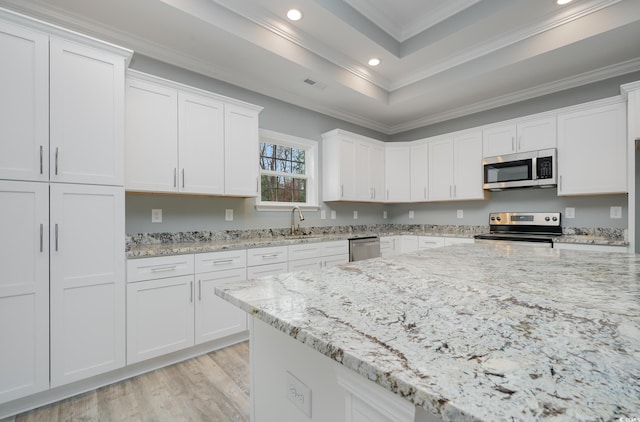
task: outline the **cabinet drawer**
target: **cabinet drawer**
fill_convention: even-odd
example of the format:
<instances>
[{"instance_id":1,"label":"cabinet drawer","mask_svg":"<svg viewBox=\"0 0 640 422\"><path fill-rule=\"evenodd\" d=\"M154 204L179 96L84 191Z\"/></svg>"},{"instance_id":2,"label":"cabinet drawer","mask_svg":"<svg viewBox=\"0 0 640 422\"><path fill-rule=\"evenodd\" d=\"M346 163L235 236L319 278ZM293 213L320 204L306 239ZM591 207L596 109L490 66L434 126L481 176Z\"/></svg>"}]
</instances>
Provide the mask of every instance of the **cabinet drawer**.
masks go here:
<instances>
[{"instance_id":1,"label":"cabinet drawer","mask_svg":"<svg viewBox=\"0 0 640 422\"><path fill-rule=\"evenodd\" d=\"M195 274L199 273L224 270L237 269L246 267L247 255L246 250L242 250L226 251L218 252L195 254Z\"/></svg>"},{"instance_id":2,"label":"cabinet drawer","mask_svg":"<svg viewBox=\"0 0 640 422\"><path fill-rule=\"evenodd\" d=\"M313 243L311 244L304 244L292 245L288 246L288 260L292 261L311 258L316 258L322 256L322 248L320 243Z\"/></svg>"},{"instance_id":3,"label":"cabinet drawer","mask_svg":"<svg viewBox=\"0 0 640 422\"><path fill-rule=\"evenodd\" d=\"M292 261L289 261L288 266L288 272L303 271L316 271L322 268L323 259L319 257L310 258Z\"/></svg>"},{"instance_id":4,"label":"cabinet drawer","mask_svg":"<svg viewBox=\"0 0 640 422\"><path fill-rule=\"evenodd\" d=\"M321 243L322 251L322 256L338 255L347 254L348 256L349 251L349 247L348 240L341 240L335 241L325 242Z\"/></svg>"},{"instance_id":5,"label":"cabinet drawer","mask_svg":"<svg viewBox=\"0 0 640 422\"><path fill-rule=\"evenodd\" d=\"M349 262L349 257L348 253L346 254L328 256L323 258L323 267L326 268L334 267L335 266L344 264Z\"/></svg>"},{"instance_id":6,"label":"cabinet drawer","mask_svg":"<svg viewBox=\"0 0 640 422\"><path fill-rule=\"evenodd\" d=\"M279 247L272 247L249 249L247 251L247 265L250 266L279 263L286 262L288 259L287 246L283 246Z\"/></svg>"},{"instance_id":7,"label":"cabinet drawer","mask_svg":"<svg viewBox=\"0 0 640 422\"><path fill-rule=\"evenodd\" d=\"M444 240L444 246L448 246L456 244L473 244L475 239L471 238L453 238L445 237Z\"/></svg>"},{"instance_id":8,"label":"cabinet drawer","mask_svg":"<svg viewBox=\"0 0 640 422\"><path fill-rule=\"evenodd\" d=\"M288 272L288 262L283 262L279 263L258 266L252 267L247 267L247 279L251 279L260 277L265 276L282 274Z\"/></svg>"},{"instance_id":9,"label":"cabinet drawer","mask_svg":"<svg viewBox=\"0 0 640 422\"><path fill-rule=\"evenodd\" d=\"M194 274L194 254L187 254L185 255L168 256L136 259L131 259L127 261L127 282L133 282L179 276Z\"/></svg>"},{"instance_id":10,"label":"cabinet drawer","mask_svg":"<svg viewBox=\"0 0 640 422\"><path fill-rule=\"evenodd\" d=\"M444 237L419 236L418 243L418 249L420 250L432 248L444 247Z\"/></svg>"}]
</instances>

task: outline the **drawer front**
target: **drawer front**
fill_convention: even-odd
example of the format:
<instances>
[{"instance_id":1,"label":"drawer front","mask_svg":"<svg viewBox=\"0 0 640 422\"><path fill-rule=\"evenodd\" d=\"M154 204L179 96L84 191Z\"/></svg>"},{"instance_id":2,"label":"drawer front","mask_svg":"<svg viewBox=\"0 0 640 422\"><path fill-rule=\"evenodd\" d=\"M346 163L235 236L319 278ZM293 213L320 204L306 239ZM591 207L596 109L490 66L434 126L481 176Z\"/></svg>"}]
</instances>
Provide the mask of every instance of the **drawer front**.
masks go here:
<instances>
[{"instance_id":1,"label":"drawer front","mask_svg":"<svg viewBox=\"0 0 640 422\"><path fill-rule=\"evenodd\" d=\"M208 253L196 254L195 257L195 274L200 273L225 270L246 268L247 256L246 250L242 249L243 250L225 251Z\"/></svg>"},{"instance_id":2,"label":"drawer front","mask_svg":"<svg viewBox=\"0 0 640 422\"><path fill-rule=\"evenodd\" d=\"M249 249L247 251L247 265L252 266L287 262L288 259L287 246L282 246L280 247L273 247Z\"/></svg>"},{"instance_id":3,"label":"drawer front","mask_svg":"<svg viewBox=\"0 0 640 422\"><path fill-rule=\"evenodd\" d=\"M444 246L444 238L442 237L420 236L418 240L418 246L419 250L442 247Z\"/></svg>"},{"instance_id":4,"label":"drawer front","mask_svg":"<svg viewBox=\"0 0 640 422\"><path fill-rule=\"evenodd\" d=\"M304 244L292 245L288 246L288 260L291 261L311 258L320 257L322 253L322 248L320 243L312 243L310 244Z\"/></svg>"},{"instance_id":5,"label":"drawer front","mask_svg":"<svg viewBox=\"0 0 640 422\"><path fill-rule=\"evenodd\" d=\"M247 279L251 279L265 276L282 274L288 272L288 262L281 262L283 263L278 263L259 266L251 267L247 267Z\"/></svg>"},{"instance_id":6,"label":"drawer front","mask_svg":"<svg viewBox=\"0 0 640 422\"><path fill-rule=\"evenodd\" d=\"M288 266L288 272L303 271L317 271L321 269L323 263L323 259L319 257L311 258L293 261L289 261Z\"/></svg>"},{"instance_id":7,"label":"drawer front","mask_svg":"<svg viewBox=\"0 0 640 422\"><path fill-rule=\"evenodd\" d=\"M323 267L328 268L344 264L349 262L349 257L348 253L346 254L328 256L323 258Z\"/></svg>"},{"instance_id":8,"label":"drawer front","mask_svg":"<svg viewBox=\"0 0 640 422\"><path fill-rule=\"evenodd\" d=\"M127 261L127 282L133 282L171 277L194 274L194 254L187 254L185 255L180 255L135 259L131 259Z\"/></svg>"},{"instance_id":9,"label":"drawer front","mask_svg":"<svg viewBox=\"0 0 640 422\"><path fill-rule=\"evenodd\" d=\"M322 249L322 256L338 255L347 254L348 256L349 250L349 245L348 240L340 240L338 241L334 241L321 243Z\"/></svg>"},{"instance_id":10,"label":"drawer front","mask_svg":"<svg viewBox=\"0 0 640 422\"><path fill-rule=\"evenodd\" d=\"M450 238L446 237L445 239L444 237L444 246L448 246L456 244L470 244L474 243L474 239L472 238Z\"/></svg>"}]
</instances>

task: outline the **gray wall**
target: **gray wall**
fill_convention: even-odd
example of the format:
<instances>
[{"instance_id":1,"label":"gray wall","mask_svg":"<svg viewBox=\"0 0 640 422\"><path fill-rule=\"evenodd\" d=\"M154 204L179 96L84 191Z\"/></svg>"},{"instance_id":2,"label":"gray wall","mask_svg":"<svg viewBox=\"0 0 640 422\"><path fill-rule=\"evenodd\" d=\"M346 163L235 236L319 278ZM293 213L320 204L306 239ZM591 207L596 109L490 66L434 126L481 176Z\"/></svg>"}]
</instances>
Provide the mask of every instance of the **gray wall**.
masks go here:
<instances>
[{"instance_id":1,"label":"gray wall","mask_svg":"<svg viewBox=\"0 0 640 422\"><path fill-rule=\"evenodd\" d=\"M136 54L131 68L265 107L260 116L260 127L296 136L321 141L321 133L338 128L386 141L413 140L607 97L618 95L620 84L640 79L640 72L497 109L441 123L390 137L359 126L308 110ZM576 219L565 220L564 225L574 227L627 227L627 195L560 198L556 196L556 189L548 190L523 190L492 193L488 201L474 201L391 205L348 203L323 203L320 196L320 207L326 211L326 219L320 219L320 212L306 212L302 226L317 226L386 223L431 224L458 224L481 225L487 224L488 213L494 211L564 211L564 207L576 207ZM126 229L128 233L289 227L291 212L275 211L255 211L253 199L167 195L126 194ZM609 219L609 206L623 206L623 218L616 220ZM151 209L163 209L163 223L151 223ZM224 220L225 209L234 209L234 220L230 222ZM464 210L464 219L456 219L457 209ZM415 219L408 219L408 210L414 210ZM336 210L336 220L330 220L331 210ZM353 219L353 211L358 211L358 220ZM388 219L383 219L383 211L388 213Z\"/></svg>"}]
</instances>

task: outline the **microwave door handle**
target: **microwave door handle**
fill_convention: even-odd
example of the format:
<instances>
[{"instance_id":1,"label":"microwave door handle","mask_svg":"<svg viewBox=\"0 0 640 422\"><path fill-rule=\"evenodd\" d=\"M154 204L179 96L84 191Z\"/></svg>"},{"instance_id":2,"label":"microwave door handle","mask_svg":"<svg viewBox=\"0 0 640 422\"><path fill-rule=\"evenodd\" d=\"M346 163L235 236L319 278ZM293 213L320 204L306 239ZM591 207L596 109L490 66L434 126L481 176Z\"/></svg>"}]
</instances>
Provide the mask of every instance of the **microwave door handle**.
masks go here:
<instances>
[{"instance_id":1,"label":"microwave door handle","mask_svg":"<svg viewBox=\"0 0 640 422\"><path fill-rule=\"evenodd\" d=\"M532 181L536 181L538 180L537 173L537 157L533 157L532 160Z\"/></svg>"}]
</instances>

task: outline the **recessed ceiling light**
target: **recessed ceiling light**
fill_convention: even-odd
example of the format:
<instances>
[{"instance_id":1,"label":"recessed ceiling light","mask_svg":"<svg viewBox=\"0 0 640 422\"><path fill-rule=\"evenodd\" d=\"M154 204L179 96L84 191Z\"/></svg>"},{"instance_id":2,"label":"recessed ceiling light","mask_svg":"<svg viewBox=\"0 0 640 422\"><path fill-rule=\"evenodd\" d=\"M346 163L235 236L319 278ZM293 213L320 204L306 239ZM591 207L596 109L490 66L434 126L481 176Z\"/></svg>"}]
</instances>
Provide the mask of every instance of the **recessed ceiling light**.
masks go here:
<instances>
[{"instance_id":1,"label":"recessed ceiling light","mask_svg":"<svg viewBox=\"0 0 640 422\"><path fill-rule=\"evenodd\" d=\"M381 62L380 59L377 58L373 58L369 60L368 63L371 66L378 66L380 63Z\"/></svg>"},{"instance_id":2,"label":"recessed ceiling light","mask_svg":"<svg viewBox=\"0 0 640 422\"><path fill-rule=\"evenodd\" d=\"M290 9L287 13L288 20L289 19L293 21L297 21L301 19L302 15L302 14L299 10L295 9Z\"/></svg>"},{"instance_id":3,"label":"recessed ceiling light","mask_svg":"<svg viewBox=\"0 0 640 422\"><path fill-rule=\"evenodd\" d=\"M564 5L569 3L573 0L556 0L556 3L559 5Z\"/></svg>"}]
</instances>

